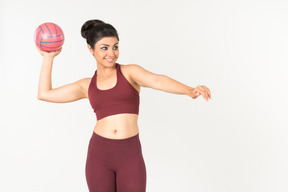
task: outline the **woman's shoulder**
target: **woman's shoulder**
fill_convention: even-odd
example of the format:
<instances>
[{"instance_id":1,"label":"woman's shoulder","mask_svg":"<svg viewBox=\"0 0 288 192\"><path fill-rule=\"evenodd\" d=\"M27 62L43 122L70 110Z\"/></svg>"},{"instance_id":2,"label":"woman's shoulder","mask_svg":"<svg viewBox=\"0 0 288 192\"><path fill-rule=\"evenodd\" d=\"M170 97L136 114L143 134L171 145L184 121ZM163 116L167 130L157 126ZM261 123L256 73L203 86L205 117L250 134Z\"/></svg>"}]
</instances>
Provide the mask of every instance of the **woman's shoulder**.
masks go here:
<instances>
[{"instance_id":1,"label":"woman's shoulder","mask_svg":"<svg viewBox=\"0 0 288 192\"><path fill-rule=\"evenodd\" d=\"M121 64L121 69L123 69L127 71L127 73L129 73L131 75L141 75L143 71L147 71L146 69L141 66L137 64Z\"/></svg>"},{"instance_id":2,"label":"woman's shoulder","mask_svg":"<svg viewBox=\"0 0 288 192\"><path fill-rule=\"evenodd\" d=\"M120 66L121 72L125 75L131 77L134 73L134 76L136 72L137 74L137 70L140 66L136 64L119 64Z\"/></svg>"},{"instance_id":3,"label":"woman's shoulder","mask_svg":"<svg viewBox=\"0 0 288 192\"><path fill-rule=\"evenodd\" d=\"M120 64L121 71L124 76L130 83L131 84L135 86L137 86L137 84L134 79L133 76L138 75L134 73L137 73L137 70L134 69L138 67L138 65L136 64Z\"/></svg>"},{"instance_id":4,"label":"woman's shoulder","mask_svg":"<svg viewBox=\"0 0 288 192\"><path fill-rule=\"evenodd\" d=\"M151 72L143 67L137 64L128 64L123 67L124 70L122 71L126 71L131 80L132 81L139 86L155 88L155 83L158 78L158 74Z\"/></svg>"},{"instance_id":5,"label":"woman's shoulder","mask_svg":"<svg viewBox=\"0 0 288 192\"><path fill-rule=\"evenodd\" d=\"M121 64L117 63L120 65L121 69L127 70L130 71L134 70L141 67L140 65L136 64Z\"/></svg>"}]
</instances>

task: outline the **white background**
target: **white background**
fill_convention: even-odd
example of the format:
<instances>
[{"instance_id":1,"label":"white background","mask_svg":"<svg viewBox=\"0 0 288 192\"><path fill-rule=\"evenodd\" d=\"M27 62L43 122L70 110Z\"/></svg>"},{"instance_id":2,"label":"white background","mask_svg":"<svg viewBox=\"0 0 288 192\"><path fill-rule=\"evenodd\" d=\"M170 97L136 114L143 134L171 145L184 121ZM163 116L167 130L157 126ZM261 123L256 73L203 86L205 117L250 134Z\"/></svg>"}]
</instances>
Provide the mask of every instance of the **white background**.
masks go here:
<instances>
[{"instance_id":1,"label":"white background","mask_svg":"<svg viewBox=\"0 0 288 192\"><path fill-rule=\"evenodd\" d=\"M65 35L65 41L62 52L55 58L52 73L52 87L55 88L88 77L92 77L96 68L95 60L87 49L86 41L80 36L80 29L84 22L91 19L100 19L113 25L118 31L120 39L119 47L120 55L118 62L122 64L137 64L154 73L163 74L192 87L205 84L212 92L212 100L206 102L202 96L194 100L188 96L169 93L142 87L140 94L139 133L147 172L147 192L163 191L168 192L288 192L287 116L288 48L288 2L284 0L243 0L239 1L217 0L185 0L172 1L158 0L135 1L123 0L102 1L96 0L70 1L0 0L0 7L0 106L1 113L0 128L0 191L11 192L21 191L38 192L77 192L88 191L85 176L85 164L88 145L96 120L95 115L87 99L66 103L53 103L37 100L37 93L42 57L36 49L33 39L34 31L43 22L54 22L61 27Z\"/></svg>"}]
</instances>

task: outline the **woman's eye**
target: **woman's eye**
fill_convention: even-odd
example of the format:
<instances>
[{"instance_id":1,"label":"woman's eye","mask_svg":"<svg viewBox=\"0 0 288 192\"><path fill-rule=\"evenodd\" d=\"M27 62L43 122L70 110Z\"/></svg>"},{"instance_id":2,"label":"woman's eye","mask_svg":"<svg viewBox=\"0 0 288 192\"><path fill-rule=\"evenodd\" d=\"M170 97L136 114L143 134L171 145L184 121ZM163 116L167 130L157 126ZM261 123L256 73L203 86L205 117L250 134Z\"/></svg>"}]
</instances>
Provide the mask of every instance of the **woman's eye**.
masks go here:
<instances>
[{"instance_id":1,"label":"woman's eye","mask_svg":"<svg viewBox=\"0 0 288 192\"><path fill-rule=\"evenodd\" d=\"M104 50L107 50L107 47L103 47L100 49ZM114 50L117 50L118 48L118 46L116 46L115 45Z\"/></svg>"}]
</instances>

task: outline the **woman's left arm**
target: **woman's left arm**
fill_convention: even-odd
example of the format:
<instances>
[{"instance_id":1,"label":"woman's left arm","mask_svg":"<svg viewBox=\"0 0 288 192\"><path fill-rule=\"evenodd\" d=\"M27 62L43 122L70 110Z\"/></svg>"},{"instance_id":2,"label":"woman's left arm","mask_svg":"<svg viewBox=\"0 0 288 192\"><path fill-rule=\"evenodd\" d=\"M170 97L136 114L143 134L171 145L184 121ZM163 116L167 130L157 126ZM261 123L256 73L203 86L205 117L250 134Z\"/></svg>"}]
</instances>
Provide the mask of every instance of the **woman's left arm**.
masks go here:
<instances>
[{"instance_id":1,"label":"woman's left arm","mask_svg":"<svg viewBox=\"0 0 288 192\"><path fill-rule=\"evenodd\" d=\"M208 101L209 97L211 100L211 93L209 89L205 86L200 85L195 88L188 86L173 79L165 75L159 74L155 74L147 70L140 66L135 64L131 64L129 68L130 68L131 72L131 78L134 82L140 86L145 87L149 87L154 89L163 91L176 94L184 94L189 96L195 99L199 96L202 95L205 100Z\"/></svg>"}]
</instances>

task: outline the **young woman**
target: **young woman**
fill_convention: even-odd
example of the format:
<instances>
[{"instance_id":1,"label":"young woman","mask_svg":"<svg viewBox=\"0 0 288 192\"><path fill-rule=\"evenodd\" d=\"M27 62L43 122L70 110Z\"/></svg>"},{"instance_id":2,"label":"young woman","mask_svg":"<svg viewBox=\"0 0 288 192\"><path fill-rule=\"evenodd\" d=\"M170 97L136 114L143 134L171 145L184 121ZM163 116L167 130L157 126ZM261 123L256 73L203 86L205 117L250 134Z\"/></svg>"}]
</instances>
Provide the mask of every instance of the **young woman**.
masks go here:
<instances>
[{"instance_id":1,"label":"young woman","mask_svg":"<svg viewBox=\"0 0 288 192\"><path fill-rule=\"evenodd\" d=\"M62 50L50 53L39 50L43 57L43 61L40 76L38 92L38 99L50 102L63 103L75 101L80 99L87 98L95 112L97 119L89 144L87 155L86 168L86 180L90 192L146 192L146 169L144 160L142 154L141 143L139 139L138 117L139 109L139 99L140 87L149 87L154 89L176 94L185 94L194 99L201 95L208 101L211 97L210 89L202 85L192 88L164 75L155 74L146 70L141 66L134 64L123 65L116 62L119 56L119 38L116 29L111 25L100 20L89 20L84 23L81 29L81 35L86 39L88 48L96 60L97 68L92 78L83 78L73 83L52 89L51 80L51 72L54 57L58 55Z\"/></svg>"}]
</instances>

